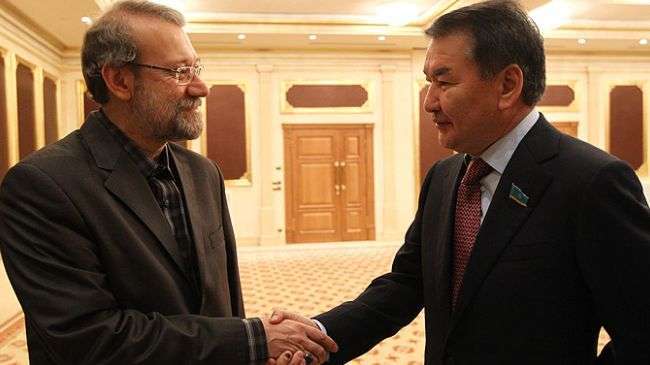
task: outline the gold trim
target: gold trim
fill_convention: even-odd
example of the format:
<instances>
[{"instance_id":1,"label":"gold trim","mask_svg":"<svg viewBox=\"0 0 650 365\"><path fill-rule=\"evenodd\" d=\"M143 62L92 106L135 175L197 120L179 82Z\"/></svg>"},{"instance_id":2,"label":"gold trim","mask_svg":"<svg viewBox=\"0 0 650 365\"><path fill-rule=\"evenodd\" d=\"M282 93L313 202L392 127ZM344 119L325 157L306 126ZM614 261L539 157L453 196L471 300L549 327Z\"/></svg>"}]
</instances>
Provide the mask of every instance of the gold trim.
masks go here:
<instances>
[{"instance_id":1,"label":"gold trim","mask_svg":"<svg viewBox=\"0 0 650 365\"><path fill-rule=\"evenodd\" d=\"M581 101L582 94L578 92L577 87L578 80L570 80L554 79L547 82L546 87L551 86L568 86L572 90L574 94L574 98L572 102L567 106L535 106L539 111L543 113L566 112L578 112Z\"/></svg>"},{"instance_id":2,"label":"gold trim","mask_svg":"<svg viewBox=\"0 0 650 365\"><path fill-rule=\"evenodd\" d=\"M83 80L76 80L77 108L77 127L80 127L83 123L85 119L84 110L84 93L87 91L85 83Z\"/></svg>"},{"instance_id":3,"label":"gold trim","mask_svg":"<svg viewBox=\"0 0 650 365\"><path fill-rule=\"evenodd\" d=\"M236 179L225 180L225 187L252 187L251 158L251 106L247 96L247 91L250 87L247 81L210 80L204 80L204 82L207 86L208 90L215 86L229 85L238 87L244 94L245 121L246 161L246 170L240 178ZM201 138L202 140L200 153L207 157L207 97L206 100L203 104L203 118L205 127Z\"/></svg>"},{"instance_id":4,"label":"gold trim","mask_svg":"<svg viewBox=\"0 0 650 365\"><path fill-rule=\"evenodd\" d=\"M282 114L331 114L335 113L340 114L351 114L372 113L375 98L374 91L373 82L368 80L353 80L343 79L341 80L286 80L281 82L281 96L280 101L281 105L280 109ZM317 107L313 108L303 107L294 107L287 101L286 94L290 88L298 85L328 85L339 86L344 85L361 86L367 93L368 97L365 103L359 107Z\"/></svg>"}]
</instances>

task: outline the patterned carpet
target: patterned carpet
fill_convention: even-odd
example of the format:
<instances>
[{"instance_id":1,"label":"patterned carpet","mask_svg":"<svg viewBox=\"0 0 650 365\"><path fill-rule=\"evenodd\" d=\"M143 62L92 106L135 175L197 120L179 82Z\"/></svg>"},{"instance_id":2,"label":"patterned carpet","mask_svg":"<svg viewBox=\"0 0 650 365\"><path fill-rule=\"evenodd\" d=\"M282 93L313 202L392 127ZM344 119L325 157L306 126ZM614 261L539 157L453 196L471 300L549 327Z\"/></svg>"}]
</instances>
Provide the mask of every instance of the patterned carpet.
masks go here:
<instances>
[{"instance_id":1,"label":"patterned carpet","mask_svg":"<svg viewBox=\"0 0 650 365\"><path fill-rule=\"evenodd\" d=\"M357 244L317 245L299 245L267 248L245 247L240 249L240 267L246 308L248 316L260 316L270 314L272 308L281 308L309 315L313 315L354 297L366 287L372 278L388 270L398 246L394 244L380 243L355 243ZM351 362L351 364L374 365L398 364L403 365L423 365L424 337L423 317L421 313L413 323L403 329L395 336L382 342L367 354ZM0 324L0 365L28 365L22 314L18 315L4 325ZM599 347L607 341L607 334L602 332Z\"/></svg>"}]
</instances>

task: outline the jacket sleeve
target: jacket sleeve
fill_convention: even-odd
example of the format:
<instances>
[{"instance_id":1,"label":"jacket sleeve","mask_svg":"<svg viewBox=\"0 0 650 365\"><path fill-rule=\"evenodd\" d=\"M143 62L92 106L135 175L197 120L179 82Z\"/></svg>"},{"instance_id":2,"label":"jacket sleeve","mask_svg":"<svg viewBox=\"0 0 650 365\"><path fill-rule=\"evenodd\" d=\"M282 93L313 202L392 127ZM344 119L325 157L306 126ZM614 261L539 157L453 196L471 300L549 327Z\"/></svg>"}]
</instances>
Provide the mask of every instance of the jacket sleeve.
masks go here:
<instances>
[{"instance_id":1,"label":"jacket sleeve","mask_svg":"<svg viewBox=\"0 0 650 365\"><path fill-rule=\"evenodd\" d=\"M339 352L330 356L329 364L343 364L365 353L385 338L392 336L414 319L423 308L423 288L421 260L421 228L423 211L435 165L427 175L421 189L417 213L405 236L405 241L395 256L390 272L374 279L361 295L352 301L346 302L314 318L324 325L328 334L339 346Z\"/></svg>"},{"instance_id":2,"label":"jacket sleeve","mask_svg":"<svg viewBox=\"0 0 650 365\"><path fill-rule=\"evenodd\" d=\"M616 363L627 364L650 364L650 212L639 181L632 169L620 160L606 164L596 172L584 190L585 191L577 217L577 239L576 248L578 263L593 296L597 312L603 325L613 340L601 356L606 357L616 357Z\"/></svg>"},{"instance_id":3,"label":"jacket sleeve","mask_svg":"<svg viewBox=\"0 0 650 365\"><path fill-rule=\"evenodd\" d=\"M250 356L244 322L238 318L215 318L193 315L164 315L155 312L144 313L134 309L121 307L111 291L111 278L106 275L97 249L98 245L80 213L61 187L38 167L27 163L20 163L7 174L0 189L0 245L7 274L26 315L30 337L43 346L50 363L63 365L82 364L248 364Z\"/></svg>"}]
</instances>

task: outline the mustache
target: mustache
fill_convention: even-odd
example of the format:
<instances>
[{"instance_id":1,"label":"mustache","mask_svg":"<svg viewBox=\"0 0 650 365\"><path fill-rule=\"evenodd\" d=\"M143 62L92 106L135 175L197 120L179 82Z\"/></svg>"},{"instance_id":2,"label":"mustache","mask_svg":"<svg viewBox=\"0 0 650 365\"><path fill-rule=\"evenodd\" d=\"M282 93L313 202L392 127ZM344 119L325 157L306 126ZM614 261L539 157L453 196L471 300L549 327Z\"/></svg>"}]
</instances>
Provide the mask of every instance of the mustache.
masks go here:
<instances>
[{"instance_id":1,"label":"mustache","mask_svg":"<svg viewBox=\"0 0 650 365\"><path fill-rule=\"evenodd\" d=\"M445 122L447 119L445 115L441 112L433 112L432 114L432 118L434 123L443 122Z\"/></svg>"},{"instance_id":2,"label":"mustache","mask_svg":"<svg viewBox=\"0 0 650 365\"><path fill-rule=\"evenodd\" d=\"M197 98L187 98L183 99L178 102L177 107L180 109L195 109L199 108L202 104L202 100L200 98L196 97Z\"/></svg>"}]
</instances>

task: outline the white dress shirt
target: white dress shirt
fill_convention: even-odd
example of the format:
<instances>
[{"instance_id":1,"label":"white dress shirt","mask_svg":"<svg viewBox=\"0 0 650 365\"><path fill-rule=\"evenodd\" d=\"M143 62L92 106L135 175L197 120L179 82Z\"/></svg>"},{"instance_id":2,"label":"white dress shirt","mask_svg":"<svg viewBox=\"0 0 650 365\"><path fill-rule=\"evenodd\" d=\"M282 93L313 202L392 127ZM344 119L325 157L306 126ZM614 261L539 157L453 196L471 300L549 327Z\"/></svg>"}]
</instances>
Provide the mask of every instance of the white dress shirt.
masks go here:
<instances>
[{"instance_id":1,"label":"white dress shirt","mask_svg":"<svg viewBox=\"0 0 650 365\"><path fill-rule=\"evenodd\" d=\"M533 109L517 126L493 144L479 156L481 158L493 168L493 171L480 180L481 190L481 211L482 209L481 224L484 217L487 212L496 189L501 177L515 150L521 141L534 125L539 117L539 112ZM323 333L328 334L325 326L317 320L313 319L313 322L320 328Z\"/></svg>"},{"instance_id":2,"label":"white dress shirt","mask_svg":"<svg viewBox=\"0 0 650 365\"><path fill-rule=\"evenodd\" d=\"M516 127L494 143L482 153L479 157L492 167L493 171L480 180L481 190L481 211L482 209L481 224L487 212L501 177L513 154L517 147L524 137L534 125L539 117L539 112L533 109Z\"/></svg>"}]
</instances>

